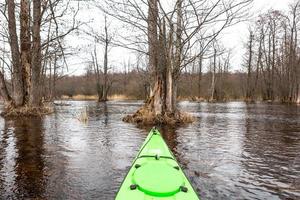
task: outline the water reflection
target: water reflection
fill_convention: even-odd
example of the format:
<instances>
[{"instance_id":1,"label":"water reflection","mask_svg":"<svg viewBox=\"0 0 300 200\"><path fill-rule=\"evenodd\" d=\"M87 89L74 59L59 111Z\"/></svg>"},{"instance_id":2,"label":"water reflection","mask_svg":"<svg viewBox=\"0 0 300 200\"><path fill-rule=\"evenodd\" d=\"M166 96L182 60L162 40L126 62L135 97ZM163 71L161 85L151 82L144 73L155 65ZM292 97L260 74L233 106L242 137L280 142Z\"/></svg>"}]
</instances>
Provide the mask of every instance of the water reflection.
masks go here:
<instances>
[{"instance_id":1,"label":"water reflection","mask_svg":"<svg viewBox=\"0 0 300 200\"><path fill-rule=\"evenodd\" d=\"M12 131L8 129L7 124L8 123L4 123L4 120L0 120L2 121L1 125L3 125L3 129L2 127L1 132L0 139L1 137L0 154L0 174L1 172L0 181L0 197L4 197L7 198L13 195L13 190L15 190L15 182L16 174L14 170L13 171L15 164L16 166L16 159L17 155L15 145L15 139L12 135ZM8 193L6 191L12 191Z\"/></svg>"},{"instance_id":2,"label":"water reflection","mask_svg":"<svg viewBox=\"0 0 300 200\"><path fill-rule=\"evenodd\" d=\"M286 120L293 122L295 116L286 113L283 121L276 119L263 116L273 111L272 107L262 107L259 105L247 105L247 111L246 128L245 137L246 137L243 148L242 164L245 171L240 178L241 188L254 198L256 195L264 196L268 198L278 199L295 198L295 200L300 193L299 186L295 183L300 180L299 173L299 158L300 146L299 139L295 140L295 136L299 135L299 126L297 129L293 123L286 123ZM253 115L253 110L260 110L262 114L258 116Z\"/></svg>"},{"instance_id":3,"label":"water reflection","mask_svg":"<svg viewBox=\"0 0 300 200\"><path fill-rule=\"evenodd\" d=\"M259 104L247 105L243 103L234 103L218 104L182 105L182 109L189 110L199 117L199 121L187 127L178 129L178 141L177 151L188 153L184 156L189 162L187 171L192 181L199 191L203 199L272 199L285 198L299 199L300 193L300 189L297 183L300 178L299 156L300 148L299 142L300 124L299 108L296 106L288 107L290 106L269 105ZM291 138L293 142L288 142Z\"/></svg>"},{"instance_id":4,"label":"water reflection","mask_svg":"<svg viewBox=\"0 0 300 200\"><path fill-rule=\"evenodd\" d=\"M103 103L71 101L69 106L57 106L55 114L40 118L9 120L0 119L0 199L113 199L121 183L146 136L151 127L138 127L134 125L122 122L122 117L126 114L134 112L141 106L143 102L129 101L115 101ZM238 102L209 104L201 103L181 102L180 108L195 115L198 119L195 123L182 127L159 127L166 141L195 188L203 199L300 199L300 156L300 108L296 106L291 106L260 104L246 104ZM78 120L79 113L87 107L89 119L88 123L83 123Z\"/></svg>"},{"instance_id":5,"label":"water reflection","mask_svg":"<svg viewBox=\"0 0 300 200\"><path fill-rule=\"evenodd\" d=\"M44 186L45 182L44 157L44 149L43 126L41 118L30 118L32 119L16 120L9 120L4 122L4 127L2 131L2 141L1 148L2 152L1 167L1 177L4 178L3 184L1 188L1 196L14 199L17 197L28 198L32 198L43 197L45 188Z\"/></svg>"}]
</instances>

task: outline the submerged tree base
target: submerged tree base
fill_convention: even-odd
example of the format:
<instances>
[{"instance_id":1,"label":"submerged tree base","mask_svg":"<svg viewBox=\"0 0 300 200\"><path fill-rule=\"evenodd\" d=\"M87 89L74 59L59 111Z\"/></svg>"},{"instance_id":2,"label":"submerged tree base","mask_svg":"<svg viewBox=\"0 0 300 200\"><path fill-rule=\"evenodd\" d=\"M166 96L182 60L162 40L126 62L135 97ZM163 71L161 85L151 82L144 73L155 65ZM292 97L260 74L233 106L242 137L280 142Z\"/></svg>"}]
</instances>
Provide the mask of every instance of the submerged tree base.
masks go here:
<instances>
[{"instance_id":1,"label":"submerged tree base","mask_svg":"<svg viewBox=\"0 0 300 200\"><path fill-rule=\"evenodd\" d=\"M191 123L195 121L195 117L194 117L190 114L178 111L174 113L166 113L162 115L161 114L157 115L146 106L141 107L137 112L132 115L128 115L122 119L125 122L134 123L138 124L147 125L155 125L159 124L172 125L184 124Z\"/></svg>"},{"instance_id":2,"label":"submerged tree base","mask_svg":"<svg viewBox=\"0 0 300 200\"><path fill-rule=\"evenodd\" d=\"M54 110L53 106L47 105L45 105L38 107L24 106L16 108L16 107L10 105L5 107L3 113L2 111L1 116L6 117L33 117L46 115L50 114L54 112Z\"/></svg>"}]
</instances>

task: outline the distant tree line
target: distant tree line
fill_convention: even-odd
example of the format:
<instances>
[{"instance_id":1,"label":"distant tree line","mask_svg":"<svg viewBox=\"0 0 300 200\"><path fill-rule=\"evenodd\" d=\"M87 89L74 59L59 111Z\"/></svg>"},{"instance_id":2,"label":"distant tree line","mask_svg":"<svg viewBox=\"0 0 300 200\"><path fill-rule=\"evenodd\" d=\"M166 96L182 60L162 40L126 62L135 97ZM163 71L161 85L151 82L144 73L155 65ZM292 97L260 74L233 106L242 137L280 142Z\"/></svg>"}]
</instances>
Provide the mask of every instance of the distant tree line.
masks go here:
<instances>
[{"instance_id":1,"label":"distant tree line","mask_svg":"<svg viewBox=\"0 0 300 200\"><path fill-rule=\"evenodd\" d=\"M253 101L257 99L272 101L278 101L291 103L300 102L300 47L299 40L300 18L300 0L290 5L290 9L287 13L276 10L270 10L266 13L259 16L256 21L249 28L249 38L246 46L247 50L245 62L245 65L247 69L247 78L246 101Z\"/></svg>"},{"instance_id":2,"label":"distant tree line","mask_svg":"<svg viewBox=\"0 0 300 200\"><path fill-rule=\"evenodd\" d=\"M108 77L110 84L110 88L108 96L121 95L128 97L128 98L144 100L148 97L150 83L143 73L136 70L129 71L131 72L115 73L109 73ZM91 73L86 73L85 75L79 76L66 76L58 80L55 94L57 99L60 99L63 95L71 98L77 95L97 96L97 82L98 78L97 74ZM211 97L211 90L212 72L207 72L202 74L201 83L201 97L198 96L198 72L184 72L178 82L178 95L179 99L183 99L209 101ZM221 73L217 72L215 75L217 78L215 89L215 99L219 101L240 100L244 99L246 74L238 72L234 73ZM44 94L48 94L47 87ZM100 79L105 78L101 74Z\"/></svg>"}]
</instances>

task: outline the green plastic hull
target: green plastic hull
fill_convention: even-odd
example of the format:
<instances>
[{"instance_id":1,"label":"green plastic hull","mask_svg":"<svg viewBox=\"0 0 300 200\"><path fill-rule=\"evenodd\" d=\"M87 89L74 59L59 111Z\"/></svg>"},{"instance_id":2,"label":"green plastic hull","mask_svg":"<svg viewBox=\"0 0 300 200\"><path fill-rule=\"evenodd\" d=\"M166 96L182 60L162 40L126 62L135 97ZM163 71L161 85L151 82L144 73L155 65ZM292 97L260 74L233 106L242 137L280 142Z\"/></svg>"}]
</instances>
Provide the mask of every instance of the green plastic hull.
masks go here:
<instances>
[{"instance_id":1,"label":"green plastic hull","mask_svg":"<svg viewBox=\"0 0 300 200\"><path fill-rule=\"evenodd\" d=\"M118 200L198 200L199 198L173 155L167 146L158 130L152 128L140 151L123 182L119 190L115 199Z\"/></svg>"}]
</instances>

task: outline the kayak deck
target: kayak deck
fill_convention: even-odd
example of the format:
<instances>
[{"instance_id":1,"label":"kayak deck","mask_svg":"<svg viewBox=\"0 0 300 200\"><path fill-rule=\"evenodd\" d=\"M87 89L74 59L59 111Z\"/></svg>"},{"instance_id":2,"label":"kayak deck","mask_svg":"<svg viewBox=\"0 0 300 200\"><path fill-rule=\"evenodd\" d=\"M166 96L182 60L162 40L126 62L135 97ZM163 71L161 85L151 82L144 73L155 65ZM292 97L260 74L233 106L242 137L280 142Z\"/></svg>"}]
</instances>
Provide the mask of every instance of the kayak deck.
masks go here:
<instances>
[{"instance_id":1,"label":"kayak deck","mask_svg":"<svg viewBox=\"0 0 300 200\"><path fill-rule=\"evenodd\" d=\"M161 200L159 199L168 200L197 200L199 199L197 195L180 167L164 141L158 130L152 129L149 134L122 184L118 193L117 192L116 200Z\"/></svg>"}]
</instances>

